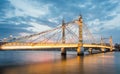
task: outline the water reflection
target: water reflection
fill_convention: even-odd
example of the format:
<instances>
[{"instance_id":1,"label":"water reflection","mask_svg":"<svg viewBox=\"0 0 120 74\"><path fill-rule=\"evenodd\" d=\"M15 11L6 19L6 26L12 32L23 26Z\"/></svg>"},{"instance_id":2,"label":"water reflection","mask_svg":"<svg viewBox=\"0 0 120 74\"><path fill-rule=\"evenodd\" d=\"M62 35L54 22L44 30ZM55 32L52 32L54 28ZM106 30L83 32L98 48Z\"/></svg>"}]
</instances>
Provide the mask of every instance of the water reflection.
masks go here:
<instances>
[{"instance_id":1,"label":"water reflection","mask_svg":"<svg viewBox=\"0 0 120 74\"><path fill-rule=\"evenodd\" d=\"M41 60L46 60L42 62L37 62L37 63L21 65L17 66L1 67L0 70L0 74L116 74L116 70L115 70L116 68L114 64L115 64L114 59L115 56L114 55L112 52L103 54L101 54L87 55L83 57L77 56L75 55L77 54L72 55L68 53L68 55L66 56L61 56L57 54L59 54L58 51L55 55L52 51L51 55L50 53L47 55L50 55ZM42 54L42 55L38 57L40 58L44 56L43 54ZM50 60L47 60L48 59Z\"/></svg>"},{"instance_id":2,"label":"water reflection","mask_svg":"<svg viewBox=\"0 0 120 74\"><path fill-rule=\"evenodd\" d=\"M67 59L67 55L61 55L61 59L62 61L66 61Z\"/></svg>"}]
</instances>

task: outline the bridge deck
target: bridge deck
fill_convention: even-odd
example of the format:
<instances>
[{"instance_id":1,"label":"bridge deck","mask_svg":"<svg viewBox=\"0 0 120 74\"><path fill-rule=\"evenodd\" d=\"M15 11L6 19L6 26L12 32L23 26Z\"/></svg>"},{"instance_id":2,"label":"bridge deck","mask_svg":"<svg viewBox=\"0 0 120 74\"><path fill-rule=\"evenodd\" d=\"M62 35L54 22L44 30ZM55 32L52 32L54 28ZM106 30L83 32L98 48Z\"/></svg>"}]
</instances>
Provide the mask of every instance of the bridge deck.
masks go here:
<instances>
[{"instance_id":1,"label":"bridge deck","mask_svg":"<svg viewBox=\"0 0 120 74\"><path fill-rule=\"evenodd\" d=\"M78 46L78 44L76 43L73 44L69 43L65 44L59 43L50 43L44 44L46 43L6 43L0 46L1 51L2 50L6 50L15 49L36 49L49 48L63 48L61 47L70 48L77 48ZM101 45L95 44L83 44L83 47L94 48L106 48L110 49L110 46Z\"/></svg>"}]
</instances>

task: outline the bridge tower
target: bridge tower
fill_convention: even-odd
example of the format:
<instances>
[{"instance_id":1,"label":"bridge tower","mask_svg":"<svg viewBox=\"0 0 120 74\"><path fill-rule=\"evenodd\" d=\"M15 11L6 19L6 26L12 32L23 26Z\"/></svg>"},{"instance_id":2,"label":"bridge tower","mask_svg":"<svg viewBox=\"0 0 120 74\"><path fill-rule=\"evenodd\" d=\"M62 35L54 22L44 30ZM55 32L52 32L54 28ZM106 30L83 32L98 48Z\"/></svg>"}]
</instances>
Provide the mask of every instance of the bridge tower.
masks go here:
<instances>
[{"instance_id":1,"label":"bridge tower","mask_svg":"<svg viewBox=\"0 0 120 74\"><path fill-rule=\"evenodd\" d=\"M105 45L104 44L104 40L102 36L101 37L101 41L100 41L102 46ZM103 48L101 48L101 50L104 54L105 51L105 48L101 47Z\"/></svg>"},{"instance_id":2,"label":"bridge tower","mask_svg":"<svg viewBox=\"0 0 120 74\"><path fill-rule=\"evenodd\" d=\"M101 35L101 41L100 39L101 45L104 45L104 41Z\"/></svg>"},{"instance_id":3,"label":"bridge tower","mask_svg":"<svg viewBox=\"0 0 120 74\"><path fill-rule=\"evenodd\" d=\"M113 51L113 44L112 37L111 35L109 39L110 45L110 51Z\"/></svg>"},{"instance_id":4,"label":"bridge tower","mask_svg":"<svg viewBox=\"0 0 120 74\"><path fill-rule=\"evenodd\" d=\"M83 30L82 32L83 28L83 24L82 17L81 15L78 20L75 22L78 24L79 28L79 38L77 50L77 55L84 55L83 42Z\"/></svg>"},{"instance_id":5,"label":"bridge tower","mask_svg":"<svg viewBox=\"0 0 120 74\"><path fill-rule=\"evenodd\" d=\"M65 23L63 19L62 22L62 43L65 44ZM63 46L61 49L61 55L66 55L66 50Z\"/></svg>"}]
</instances>

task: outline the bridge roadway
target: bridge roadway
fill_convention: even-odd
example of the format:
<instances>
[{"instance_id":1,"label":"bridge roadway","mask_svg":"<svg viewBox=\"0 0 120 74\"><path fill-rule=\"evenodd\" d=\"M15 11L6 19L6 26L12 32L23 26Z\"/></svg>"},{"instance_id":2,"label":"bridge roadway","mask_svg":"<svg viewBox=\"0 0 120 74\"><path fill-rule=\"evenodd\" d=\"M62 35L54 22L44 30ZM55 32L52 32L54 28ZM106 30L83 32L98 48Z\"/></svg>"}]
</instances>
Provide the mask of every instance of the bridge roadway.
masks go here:
<instances>
[{"instance_id":1,"label":"bridge roadway","mask_svg":"<svg viewBox=\"0 0 120 74\"><path fill-rule=\"evenodd\" d=\"M0 50L11 50L24 49L43 49L47 48L45 49L50 48L60 48L64 47L65 48L77 48L78 46L78 44L76 43L64 43L66 44L58 43L46 43L48 44L44 43L20 43L15 42L11 43L5 43L0 45ZM95 44L83 44L83 47L92 48L105 48L110 49L110 46L101 45Z\"/></svg>"}]
</instances>

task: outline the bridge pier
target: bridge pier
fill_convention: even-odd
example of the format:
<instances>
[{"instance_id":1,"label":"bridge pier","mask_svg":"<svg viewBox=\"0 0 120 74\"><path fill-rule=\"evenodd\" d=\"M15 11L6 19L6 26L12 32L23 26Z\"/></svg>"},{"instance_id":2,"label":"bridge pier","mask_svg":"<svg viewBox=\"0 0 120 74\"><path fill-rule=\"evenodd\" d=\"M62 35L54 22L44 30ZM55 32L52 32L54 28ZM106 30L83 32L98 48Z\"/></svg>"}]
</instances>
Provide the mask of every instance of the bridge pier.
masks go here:
<instances>
[{"instance_id":1,"label":"bridge pier","mask_svg":"<svg viewBox=\"0 0 120 74\"><path fill-rule=\"evenodd\" d=\"M90 54L92 54L92 48L88 48L89 55Z\"/></svg>"},{"instance_id":2,"label":"bridge pier","mask_svg":"<svg viewBox=\"0 0 120 74\"><path fill-rule=\"evenodd\" d=\"M101 48L101 50L104 54L105 52L105 48Z\"/></svg>"},{"instance_id":3,"label":"bridge pier","mask_svg":"<svg viewBox=\"0 0 120 74\"><path fill-rule=\"evenodd\" d=\"M66 50L63 46L61 49L61 55L66 55Z\"/></svg>"},{"instance_id":4,"label":"bridge pier","mask_svg":"<svg viewBox=\"0 0 120 74\"><path fill-rule=\"evenodd\" d=\"M77 50L77 55L79 56L83 56L84 54L84 48L82 47L78 47Z\"/></svg>"},{"instance_id":5,"label":"bridge pier","mask_svg":"<svg viewBox=\"0 0 120 74\"><path fill-rule=\"evenodd\" d=\"M113 48L110 48L110 52L114 51L113 50Z\"/></svg>"}]
</instances>

